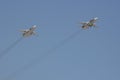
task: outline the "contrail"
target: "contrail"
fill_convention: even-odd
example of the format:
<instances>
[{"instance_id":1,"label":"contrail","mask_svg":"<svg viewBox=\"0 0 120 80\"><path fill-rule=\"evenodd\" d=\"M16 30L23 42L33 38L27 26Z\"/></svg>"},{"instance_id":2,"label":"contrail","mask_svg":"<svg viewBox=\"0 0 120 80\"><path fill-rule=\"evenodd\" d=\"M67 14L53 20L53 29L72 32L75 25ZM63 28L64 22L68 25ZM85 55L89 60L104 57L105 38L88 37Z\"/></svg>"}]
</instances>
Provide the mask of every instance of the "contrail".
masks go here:
<instances>
[{"instance_id":1,"label":"contrail","mask_svg":"<svg viewBox=\"0 0 120 80\"><path fill-rule=\"evenodd\" d=\"M60 48L69 41L75 37L80 33L80 29L79 31L77 31L62 41L50 50L47 52L50 53L54 52L59 48Z\"/></svg>"},{"instance_id":2,"label":"contrail","mask_svg":"<svg viewBox=\"0 0 120 80\"><path fill-rule=\"evenodd\" d=\"M40 59L40 57L36 59L22 68L18 70L3 80L13 80L14 77L21 74L21 73L25 71L25 70L30 68L36 64L38 64L40 61L41 60L43 59L54 52L58 49L62 47L64 45L69 41L75 37L80 33L80 31L81 30L77 31L65 39L60 42L54 47L46 52L44 54Z\"/></svg>"},{"instance_id":3,"label":"contrail","mask_svg":"<svg viewBox=\"0 0 120 80\"><path fill-rule=\"evenodd\" d=\"M24 38L22 37L21 37L18 39L13 43L0 53L0 59L4 56L13 48Z\"/></svg>"}]
</instances>

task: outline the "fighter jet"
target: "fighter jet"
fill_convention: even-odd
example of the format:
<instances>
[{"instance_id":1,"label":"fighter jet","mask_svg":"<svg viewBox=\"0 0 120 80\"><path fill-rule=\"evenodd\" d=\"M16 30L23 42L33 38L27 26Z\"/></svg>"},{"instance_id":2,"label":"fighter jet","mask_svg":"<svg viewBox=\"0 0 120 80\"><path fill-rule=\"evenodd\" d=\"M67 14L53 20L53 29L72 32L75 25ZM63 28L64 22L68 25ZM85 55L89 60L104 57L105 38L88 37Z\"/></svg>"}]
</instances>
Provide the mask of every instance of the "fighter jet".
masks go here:
<instances>
[{"instance_id":1,"label":"fighter jet","mask_svg":"<svg viewBox=\"0 0 120 80\"><path fill-rule=\"evenodd\" d=\"M99 19L96 17L87 22L83 22L81 23L82 25L83 30L84 29L88 29L90 27L95 27L95 25L96 27L95 22Z\"/></svg>"},{"instance_id":2,"label":"fighter jet","mask_svg":"<svg viewBox=\"0 0 120 80\"><path fill-rule=\"evenodd\" d=\"M23 37L28 37L32 35L36 35L35 34L34 30L36 29L36 25L35 25L30 28L25 30L21 30L21 31L23 34L22 33Z\"/></svg>"}]
</instances>

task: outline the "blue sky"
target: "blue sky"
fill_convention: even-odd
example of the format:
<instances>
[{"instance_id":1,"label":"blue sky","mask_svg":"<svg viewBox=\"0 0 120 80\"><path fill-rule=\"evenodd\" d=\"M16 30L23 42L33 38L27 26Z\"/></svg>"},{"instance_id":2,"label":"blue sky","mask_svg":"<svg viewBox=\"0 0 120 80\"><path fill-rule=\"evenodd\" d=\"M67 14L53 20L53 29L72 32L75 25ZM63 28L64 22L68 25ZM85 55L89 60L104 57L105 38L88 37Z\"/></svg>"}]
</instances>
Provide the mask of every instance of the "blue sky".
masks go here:
<instances>
[{"instance_id":1,"label":"blue sky","mask_svg":"<svg viewBox=\"0 0 120 80\"><path fill-rule=\"evenodd\" d=\"M17 44L5 55L0 59L0 80L57 80L119 80L120 78L120 39L120 26L119 28L120 23L119 20L120 16L119 5L120 1L118 0L61 0L22 0L18 1L14 0L0 0L0 22L1 27L0 32L0 50L1 52L6 49L17 40L22 36L20 32L21 29L26 29L30 27L35 24L37 27L36 31L39 36L32 36L28 38L23 39ZM88 30L82 30L79 23L83 21L87 21L94 17L98 17L99 19L97 23L98 28L92 28ZM71 39L70 39L63 45L60 48L54 49L56 46L66 39L71 35L78 31L80 29L80 33ZM49 51L52 50L52 52Z\"/></svg>"}]
</instances>

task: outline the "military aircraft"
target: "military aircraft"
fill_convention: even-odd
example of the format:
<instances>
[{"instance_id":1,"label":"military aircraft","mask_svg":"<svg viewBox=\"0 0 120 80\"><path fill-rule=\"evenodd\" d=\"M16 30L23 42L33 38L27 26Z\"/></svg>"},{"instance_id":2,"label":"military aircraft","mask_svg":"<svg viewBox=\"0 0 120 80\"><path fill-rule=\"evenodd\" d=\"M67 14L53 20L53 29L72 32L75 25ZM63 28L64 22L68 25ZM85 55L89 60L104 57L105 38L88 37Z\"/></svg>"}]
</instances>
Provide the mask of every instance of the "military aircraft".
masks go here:
<instances>
[{"instance_id":1,"label":"military aircraft","mask_svg":"<svg viewBox=\"0 0 120 80\"><path fill-rule=\"evenodd\" d=\"M83 30L84 29L88 29L90 27L95 27L95 25L96 27L95 22L99 19L96 17L87 22L83 22L81 23L82 25Z\"/></svg>"},{"instance_id":2,"label":"military aircraft","mask_svg":"<svg viewBox=\"0 0 120 80\"><path fill-rule=\"evenodd\" d=\"M21 31L23 34L22 33L23 37L28 37L32 35L36 35L35 34L34 30L36 29L36 25L34 25L30 28L25 30L21 30Z\"/></svg>"}]
</instances>

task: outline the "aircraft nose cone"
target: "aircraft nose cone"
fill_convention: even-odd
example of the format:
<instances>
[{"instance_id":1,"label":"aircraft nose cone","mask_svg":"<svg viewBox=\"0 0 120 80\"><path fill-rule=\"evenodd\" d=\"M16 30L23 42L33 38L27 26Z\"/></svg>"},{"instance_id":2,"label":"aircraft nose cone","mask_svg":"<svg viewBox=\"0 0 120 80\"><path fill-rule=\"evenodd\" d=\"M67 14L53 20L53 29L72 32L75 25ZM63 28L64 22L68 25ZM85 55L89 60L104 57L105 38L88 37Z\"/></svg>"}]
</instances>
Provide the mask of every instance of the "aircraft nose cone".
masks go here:
<instances>
[{"instance_id":1,"label":"aircraft nose cone","mask_svg":"<svg viewBox=\"0 0 120 80\"><path fill-rule=\"evenodd\" d=\"M36 25L34 25L33 28L36 28Z\"/></svg>"},{"instance_id":2,"label":"aircraft nose cone","mask_svg":"<svg viewBox=\"0 0 120 80\"><path fill-rule=\"evenodd\" d=\"M93 18L96 20L99 18L97 17Z\"/></svg>"}]
</instances>

